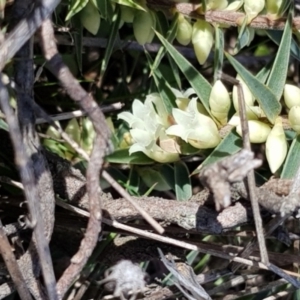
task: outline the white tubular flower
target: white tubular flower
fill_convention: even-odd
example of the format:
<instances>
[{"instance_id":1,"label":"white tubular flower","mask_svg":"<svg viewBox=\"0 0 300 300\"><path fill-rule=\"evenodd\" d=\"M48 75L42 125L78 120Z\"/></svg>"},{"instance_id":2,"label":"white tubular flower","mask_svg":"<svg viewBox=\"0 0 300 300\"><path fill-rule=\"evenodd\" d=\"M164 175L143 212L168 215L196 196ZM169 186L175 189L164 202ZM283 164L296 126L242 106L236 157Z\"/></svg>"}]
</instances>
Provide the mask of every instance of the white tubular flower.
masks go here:
<instances>
[{"instance_id":1,"label":"white tubular flower","mask_svg":"<svg viewBox=\"0 0 300 300\"><path fill-rule=\"evenodd\" d=\"M179 14L178 19L178 26L176 36L178 43L185 46L189 44L191 40L192 34L193 29L191 23L181 14Z\"/></svg>"},{"instance_id":2,"label":"white tubular flower","mask_svg":"<svg viewBox=\"0 0 300 300\"><path fill-rule=\"evenodd\" d=\"M165 126L164 128L165 120L157 114L152 103L156 101L157 106L159 103L157 94L152 94L147 96L145 103L135 99L132 105L133 113L123 112L118 115L118 118L127 122L131 128L130 133L133 143L129 150L129 154L136 152L142 152L149 157L154 160L161 163L173 162L179 159L179 153L171 153L164 150L156 144L157 140L163 140L168 138L165 133ZM162 108L157 108L158 110L162 110Z\"/></svg>"},{"instance_id":3,"label":"white tubular flower","mask_svg":"<svg viewBox=\"0 0 300 300\"><path fill-rule=\"evenodd\" d=\"M246 110L248 110L248 106L253 106L255 99L250 90L246 84L241 78L238 74L235 79L239 80L239 81L242 88L245 102L246 106ZM239 104L238 96L238 92L237 87L238 86L234 85L232 93L233 104L236 111L239 112L239 107L238 102Z\"/></svg>"},{"instance_id":4,"label":"white tubular flower","mask_svg":"<svg viewBox=\"0 0 300 300\"><path fill-rule=\"evenodd\" d=\"M255 120L249 120L248 122L249 130L249 134L250 142L253 143L263 143L266 141L269 134L271 130L270 126L262 122ZM238 126L237 124L236 130L239 135L242 136L242 131L241 124L239 124Z\"/></svg>"},{"instance_id":5,"label":"white tubular flower","mask_svg":"<svg viewBox=\"0 0 300 300\"><path fill-rule=\"evenodd\" d=\"M266 143L266 155L269 166L272 173L275 173L280 167L284 161L287 153L287 143L285 135L283 128L282 121L281 117L278 117L275 122L275 124L270 133L268 136Z\"/></svg>"},{"instance_id":6,"label":"white tubular flower","mask_svg":"<svg viewBox=\"0 0 300 300\"><path fill-rule=\"evenodd\" d=\"M300 132L300 106L293 106L290 110L288 116L289 121L292 128L299 134Z\"/></svg>"},{"instance_id":7,"label":"white tubular flower","mask_svg":"<svg viewBox=\"0 0 300 300\"><path fill-rule=\"evenodd\" d=\"M231 104L231 102L229 94L226 88L223 83L219 80L217 80L213 86L211 92L209 100L209 103L211 110L212 115L222 124L220 125L225 125L227 122L227 117Z\"/></svg>"},{"instance_id":8,"label":"white tubular flower","mask_svg":"<svg viewBox=\"0 0 300 300\"><path fill-rule=\"evenodd\" d=\"M206 9L209 10L222 10L226 8L228 4L228 1L226 0L208 0L207 4L206 5Z\"/></svg>"},{"instance_id":9,"label":"white tubular flower","mask_svg":"<svg viewBox=\"0 0 300 300\"><path fill-rule=\"evenodd\" d=\"M213 30L212 26L207 22L203 20L197 20L194 24L193 28L192 41L194 48L195 53L198 61L201 65L205 63L209 55L214 41Z\"/></svg>"},{"instance_id":10,"label":"white tubular flower","mask_svg":"<svg viewBox=\"0 0 300 300\"><path fill-rule=\"evenodd\" d=\"M263 9L265 5L265 0L244 0L244 9L248 19L249 24Z\"/></svg>"},{"instance_id":11,"label":"white tubular flower","mask_svg":"<svg viewBox=\"0 0 300 300\"><path fill-rule=\"evenodd\" d=\"M186 112L179 109L173 109L172 112L174 118L177 124L170 127L166 130L166 134L177 136L181 138L185 141L189 143L194 147L200 149L214 148L218 145L221 139L220 138L217 127L213 120L209 117L199 113L197 106L197 102L196 97L189 102Z\"/></svg>"},{"instance_id":12,"label":"white tubular flower","mask_svg":"<svg viewBox=\"0 0 300 300\"><path fill-rule=\"evenodd\" d=\"M191 100L195 98L196 100L198 99L197 97L189 98L192 95L196 94L196 93L193 88L188 88L186 91L182 92L176 89L172 88L171 88L176 98L175 102L176 102L178 108L182 110L186 111L187 108ZM207 116L209 115L202 103L201 103L197 101L197 107L199 112L199 113L203 114Z\"/></svg>"},{"instance_id":13,"label":"white tubular flower","mask_svg":"<svg viewBox=\"0 0 300 300\"><path fill-rule=\"evenodd\" d=\"M284 88L283 97L284 97L284 101L287 107L290 109L294 106L300 106L300 89L296 86L290 84L286 84Z\"/></svg>"}]
</instances>

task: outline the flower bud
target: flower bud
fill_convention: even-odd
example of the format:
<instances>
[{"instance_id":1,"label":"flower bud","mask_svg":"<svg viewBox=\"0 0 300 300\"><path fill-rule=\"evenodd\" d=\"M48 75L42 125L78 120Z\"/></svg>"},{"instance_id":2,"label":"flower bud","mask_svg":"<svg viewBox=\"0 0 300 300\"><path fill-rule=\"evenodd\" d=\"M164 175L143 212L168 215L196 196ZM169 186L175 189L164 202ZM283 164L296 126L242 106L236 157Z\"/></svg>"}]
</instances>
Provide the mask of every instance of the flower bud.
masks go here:
<instances>
[{"instance_id":1,"label":"flower bud","mask_svg":"<svg viewBox=\"0 0 300 300\"><path fill-rule=\"evenodd\" d=\"M281 117L278 117L275 122L275 124L270 133L268 136L266 143L266 155L269 166L272 173L275 173L280 167L284 161L287 153L287 143L285 135L283 128L282 121Z\"/></svg>"},{"instance_id":2,"label":"flower bud","mask_svg":"<svg viewBox=\"0 0 300 300\"><path fill-rule=\"evenodd\" d=\"M293 106L290 110L288 116L289 121L292 128L298 133L300 133L300 106Z\"/></svg>"},{"instance_id":3,"label":"flower bud","mask_svg":"<svg viewBox=\"0 0 300 300\"><path fill-rule=\"evenodd\" d=\"M213 86L211 92L209 100L209 103L211 110L212 115L224 126L227 122L227 116L230 108L231 102L229 94L226 88L223 83L219 80L217 80Z\"/></svg>"},{"instance_id":4,"label":"flower bud","mask_svg":"<svg viewBox=\"0 0 300 300\"><path fill-rule=\"evenodd\" d=\"M100 25L101 17L97 9L93 4L92 1L88 1L87 5L80 11L80 17L82 24L88 31L94 35L96 35L99 29Z\"/></svg>"},{"instance_id":5,"label":"flower bud","mask_svg":"<svg viewBox=\"0 0 300 300\"><path fill-rule=\"evenodd\" d=\"M154 16L153 12L149 11L145 12L146 11L138 11L135 16L133 22L133 29L134 35L138 43L141 45L152 42L152 40L154 36L154 32L153 28L155 28L156 22L155 16Z\"/></svg>"},{"instance_id":6,"label":"flower bud","mask_svg":"<svg viewBox=\"0 0 300 300\"><path fill-rule=\"evenodd\" d=\"M177 28L176 38L178 42L179 43L184 46L188 45L190 43L192 35L193 28L189 21L181 14L179 14L178 19L178 30Z\"/></svg>"},{"instance_id":7,"label":"flower bud","mask_svg":"<svg viewBox=\"0 0 300 300\"><path fill-rule=\"evenodd\" d=\"M119 6L121 7L121 18L124 22L129 23L133 23L134 18L135 14L137 11L137 10L131 7L124 5Z\"/></svg>"},{"instance_id":8,"label":"flower bud","mask_svg":"<svg viewBox=\"0 0 300 300\"><path fill-rule=\"evenodd\" d=\"M89 154L90 154L93 148L93 142L96 135L93 125L92 121L88 118L86 117L82 119L82 123L81 142L81 147Z\"/></svg>"},{"instance_id":9,"label":"flower bud","mask_svg":"<svg viewBox=\"0 0 300 300\"><path fill-rule=\"evenodd\" d=\"M294 106L300 106L300 89L296 86L288 84L286 84L284 88L283 97L284 97L284 101L286 105L288 108L292 108Z\"/></svg>"},{"instance_id":10,"label":"flower bud","mask_svg":"<svg viewBox=\"0 0 300 300\"><path fill-rule=\"evenodd\" d=\"M79 125L76 118L72 118L68 123L65 129L65 133L67 133L73 140L79 144L80 142L80 130ZM71 147L70 145L71 149L74 149Z\"/></svg>"},{"instance_id":11,"label":"flower bud","mask_svg":"<svg viewBox=\"0 0 300 300\"><path fill-rule=\"evenodd\" d=\"M211 25L207 22L203 20L197 20L194 24L193 28L192 41L197 59L200 64L204 64L208 57L210 53L213 43L214 39L213 34L213 29Z\"/></svg>"},{"instance_id":12,"label":"flower bud","mask_svg":"<svg viewBox=\"0 0 300 300\"><path fill-rule=\"evenodd\" d=\"M270 126L260 121L254 120L249 120L248 122L249 130L249 134L250 142L253 143L262 143L266 141L269 134L271 130ZM241 124L239 124L236 128L237 133L241 136L242 136L242 131Z\"/></svg>"},{"instance_id":13,"label":"flower bud","mask_svg":"<svg viewBox=\"0 0 300 300\"><path fill-rule=\"evenodd\" d=\"M241 8L241 5L242 7L244 1L242 0L236 0L232 2L226 7L225 11L236 11Z\"/></svg>"},{"instance_id":14,"label":"flower bud","mask_svg":"<svg viewBox=\"0 0 300 300\"><path fill-rule=\"evenodd\" d=\"M209 10L221 10L225 9L228 4L228 1L226 0L208 0L206 5L206 9Z\"/></svg>"},{"instance_id":15,"label":"flower bud","mask_svg":"<svg viewBox=\"0 0 300 300\"><path fill-rule=\"evenodd\" d=\"M248 18L248 22L250 23L263 9L265 5L265 0L244 0L244 10Z\"/></svg>"},{"instance_id":16,"label":"flower bud","mask_svg":"<svg viewBox=\"0 0 300 300\"><path fill-rule=\"evenodd\" d=\"M274 20L277 19L281 17L282 16L278 15L280 8L283 2L283 0L266 0L266 6L267 14L270 16L268 17Z\"/></svg>"},{"instance_id":17,"label":"flower bud","mask_svg":"<svg viewBox=\"0 0 300 300\"><path fill-rule=\"evenodd\" d=\"M239 80L241 87L243 91L244 98L246 106L246 111L248 106L253 106L255 99L250 90L246 84L241 78L238 74L235 79ZM234 85L232 94L233 104L236 111L239 112L239 107L238 102L239 104L238 95L238 89L236 85Z\"/></svg>"}]
</instances>

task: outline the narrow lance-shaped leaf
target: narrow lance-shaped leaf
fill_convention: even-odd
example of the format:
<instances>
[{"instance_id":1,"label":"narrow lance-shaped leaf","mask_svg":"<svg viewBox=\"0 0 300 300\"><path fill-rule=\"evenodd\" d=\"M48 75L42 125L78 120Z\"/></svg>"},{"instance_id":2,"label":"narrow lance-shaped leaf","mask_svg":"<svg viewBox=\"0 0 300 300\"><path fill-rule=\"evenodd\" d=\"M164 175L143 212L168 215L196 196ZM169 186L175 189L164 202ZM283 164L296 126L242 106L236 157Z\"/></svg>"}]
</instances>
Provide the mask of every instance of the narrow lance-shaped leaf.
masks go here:
<instances>
[{"instance_id":1,"label":"narrow lance-shaped leaf","mask_svg":"<svg viewBox=\"0 0 300 300\"><path fill-rule=\"evenodd\" d=\"M166 36L167 39L171 44L175 38L177 29L177 23L178 25L177 18L174 18L169 30L167 31ZM166 49L163 47L161 47L158 52L155 58L153 65L153 69L156 69L159 65L166 52ZM164 24L162 24L164 20L161 20L161 18L157 17L157 27L159 27L160 31L163 32L165 27Z\"/></svg>"},{"instance_id":2,"label":"narrow lance-shaped leaf","mask_svg":"<svg viewBox=\"0 0 300 300\"><path fill-rule=\"evenodd\" d=\"M282 39L282 35L283 35L282 31L270 30L266 30L266 32L268 36L272 41L278 45L280 45L280 43ZM290 51L291 55L299 61L300 61L300 48L297 43L293 38L291 41Z\"/></svg>"},{"instance_id":3,"label":"narrow lance-shaped leaf","mask_svg":"<svg viewBox=\"0 0 300 300\"><path fill-rule=\"evenodd\" d=\"M207 80L198 72L195 67L169 43L163 36L156 32L158 37L178 66L195 91L208 113L210 113L209 102L209 98L211 91L211 86Z\"/></svg>"},{"instance_id":4,"label":"narrow lance-shaped leaf","mask_svg":"<svg viewBox=\"0 0 300 300\"><path fill-rule=\"evenodd\" d=\"M108 63L108 62L113 51L113 48L116 40L118 36L119 26L121 18L121 11L119 7L116 7L114 15L113 15L111 32L108 40L108 44L107 44L103 60L102 61L100 72L100 77L102 77L107 67Z\"/></svg>"},{"instance_id":5,"label":"narrow lance-shaped leaf","mask_svg":"<svg viewBox=\"0 0 300 300\"><path fill-rule=\"evenodd\" d=\"M283 178L290 179L294 178L295 175L300 165L300 136L298 135L293 141L290 148L280 177Z\"/></svg>"},{"instance_id":6,"label":"narrow lance-shaped leaf","mask_svg":"<svg viewBox=\"0 0 300 300\"><path fill-rule=\"evenodd\" d=\"M246 69L235 59L227 53L224 53L231 64L239 74L250 90L260 105L267 117L270 122L273 123L279 114L281 110L281 106L276 97L268 87L263 84L254 76Z\"/></svg>"},{"instance_id":7,"label":"narrow lance-shaped leaf","mask_svg":"<svg viewBox=\"0 0 300 300\"><path fill-rule=\"evenodd\" d=\"M267 85L272 91L275 95L278 101L279 101L282 95L286 79L289 62L290 54L289 56L292 37L291 14L289 12L289 16L287 21L285 27L279 48L270 74L267 83Z\"/></svg>"},{"instance_id":8,"label":"narrow lance-shaped leaf","mask_svg":"<svg viewBox=\"0 0 300 300\"><path fill-rule=\"evenodd\" d=\"M176 199L179 201L186 201L190 199L192 195L192 191L191 184L190 175L187 167L185 163L181 161L179 161L174 164L175 176L175 185Z\"/></svg>"},{"instance_id":9,"label":"narrow lance-shaped leaf","mask_svg":"<svg viewBox=\"0 0 300 300\"><path fill-rule=\"evenodd\" d=\"M172 109L173 107L177 107L176 104L175 100L176 98L170 87L168 83L164 78L162 74L158 68L154 69L153 68L153 62L151 57L147 51L145 49L145 53L149 64L152 70L153 74L154 81L157 89L162 99L167 112L172 115Z\"/></svg>"}]
</instances>

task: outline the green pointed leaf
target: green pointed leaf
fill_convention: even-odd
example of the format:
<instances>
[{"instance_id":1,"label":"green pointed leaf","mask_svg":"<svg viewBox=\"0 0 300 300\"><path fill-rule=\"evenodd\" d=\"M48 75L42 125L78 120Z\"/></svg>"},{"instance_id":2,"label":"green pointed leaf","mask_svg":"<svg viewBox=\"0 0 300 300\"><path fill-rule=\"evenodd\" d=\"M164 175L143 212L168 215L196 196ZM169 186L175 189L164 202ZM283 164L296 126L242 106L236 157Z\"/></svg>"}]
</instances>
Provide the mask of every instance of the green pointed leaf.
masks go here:
<instances>
[{"instance_id":1,"label":"green pointed leaf","mask_svg":"<svg viewBox=\"0 0 300 300\"><path fill-rule=\"evenodd\" d=\"M6 131L8 131L8 126L6 122L4 120L0 119L0 129L2 129Z\"/></svg>"},{"instance_id":2,"label":"green pointed leaf","mask_svg":"<svg viewBox=\"0 0 300 300\"><path fill-rule=\"evenodd\" d=\"M123 5L127 6L144 11L146 11L144 5L144 1L128 0L113 0L113 2Z\"/></svg>"},{"instance_id":3,"label":"green pointed leaf","mask_svg":"<svg viewBox=\"0 0 300 300\"><path fill-rule=\"evenodd\" d=\"M241 27L239 27L239 32L235 47L234 52L235 54L239 52L240 52L240 50L249 44L251 37L251 31L252 29L247 26L247 18L244 18L244 20Z\"/></svg>"},{"instance_id":4,"label":"green pointed leaf","mask_svg":"<svg viewBox=\"0 0 300 300\"><path fill-rule=\"evenodd\" d=\"M153 76L156 87L163 101L163 103L165 107L168 114L172 114L172 109L173 107L177 107L176 102L175 103L176 98L168 83L168 82L163 76L159 69L159 68L153 69L153 67L153 62L151 57L147 51L145 49L145 54L147 58L149 66L150 66L153 70Z\"/></svg>"},{"instance_id":5,"label":"green pointed leaf","mask_svg":"<svg viewBox=\"0 0 300 300\"><path fill-rule=\"evenodd\" d=\"M292 37L291 15L286 23L285 27L279 48L270 74L267 83L267 85L272 91L275 95L278 101L279 101L282 95L284 87L286 80L289 62L290 55L289 55Z\"/></svg>"},{"instance_id":6,"label":"green pointed leaf","mask_svg":"<svg viewBox=\"0 0 300 300\"><path fill-rule=\"evenodd\" d=\"M92 2L88 2L86 6L82 9L80 13L80 17L82 24L88 31L94 35L96 35L99 29L101 20L101 17L98 11L95 7Z\"/></svg>"},{"instance_id":7,"label":"green pointed leaf","mask_svg":"<svg viewBox=\"0 0 300 300\"><path fill-rule=\"evenodd\" d=\"M177 161L179 162L174 163L175 178L175 187L176 199L179 201L186 201L190 199L192 195L192 190L190 176L189 171L185 163L181 161Z\"/></svg>"},{"instance_id":8,"label":"green pointed leaf","mask_svg":"<svg viewBox=\"0 0 300 300\"><path fill-rule=\"evenodd\" d=\"M226 57L247 85L251 92L254 96L260 105L267 117L270 122L273 123L279 114L281 110L281 106L276 97L268 87L263 84L254 76L246 69L235 59L227 53L225 53Z\"/></svg>"},{"instance_id":9,"label":"green pointed leaf","mask_svg":"<svg viewBox=\"0 0 300 300\"><path fill-rule=\"evenodd\" d=\"M282 31L270 30L266 30L266 32L268 36L272 41L278 45L280 45L280 43L282 39L283 32ZM293 38L291 41L290 51L291 55L299 61L300 61L300 48L297 43Z\"/></svg>"},{"instance_id":10,"label":"green pointed leaf","mask_svg":"<svg viewBox=\"0 0 300 300\"><path fill-rule=\"evenodd\" d=\"M199 173L202 168L206 166L221 160L229 155L235 154L236 153L240 150L242 149L242 145L243 143L241 138L236 132L235 128L233 128L224 138L221 142L211 153L195 171L193 171L192 175Z\"/></svg>"},{"instance_id":11,"label":"green pointed leaf","mask_svg":"<svg viewBox=\"0 0 300 300\"><path fill-rule=\"evenodd\" d=\"M208 113L210 113L209 101L209 97L211 92L211 86L207 80L199 73L193 65L168 42L163 36L156 32L157 35L161 42L164 46L186 78L194 89L197 95L201 101Z\"/></svg>"},{"instance_id":12,"label":"green pointed leaf","mask_svg":"<svg viewBox=\"0 0 300 300\"><path fill-rule=\"evenodd\" d=\"M293 179L300 165L300 136L298 135L293 141L290 148L285 162L281 174L280 178Z\"/></svg>"},{"instance_id":13,"label":"green pointed leaf","mask_svg":"<svg viewBox=\"0 0 300 300\"><path fill-rule=\"evenodd\" d=\"M101 76L101 79L104 74L108 65L109 60L113 51L113 48L118 36L120 22L121 20L121 11L119 6L117 7L116 8L114 14L112 18L112 22L111 31L109 36L107 45L105 51L104 58L103 58L100 70L100 78Z\"/></svg>"},{"instance_id":14,"label":"green pointed leaf","mask_svg":"<svg viewBox=\"0 0 300 300\"><path fill-rule=\"evenodd\" d=\"M108 162L112 163L127 164L132 164L143 165L154 164L153 160L148 157L143 153L142 152L138 152L132 153L130 156L129 151L129 149L119 149L121 150L117 150L113 153L107 156L106 156L105 160Z\"/></svg>"},{"instance_id":15,"label":"green pointed leaf","mask_svg":"<svg viewBox=\"0 0 300 300\"><path fill-rule=\"evenodd\" d=\"M168 183L165 179L163 175L161 173L160 168L146 167L140 167L136 169L141 178L148 188L152 187L153 185L153 189L159 191L167 191L171 189Z\"/></svg>"},{"instance_id":16,"label":"green pointed leaf","mask_svg":"<svg viewBox=\"0 0 300 300\"><path fill-rule=\"evenodd\" d=\"M264 84L269 76L270 72L271 72L272 64L273 62L271 61L269 62L257 73L255 77L262 83Z\"/></svg>"},{"instance_id":17,"label":"green pointed leaf","mask_svg":"<svg viewBox=\"0 0 300 300\"><path fill-rule=\"evenodd\" d=\"M172 43L175 38L177 30L178 21L176 20L179 18L174 18L172 23L171 26L168 26L169 29L166 33L166 28L165 28L167 24L164 24L166 20L158 16L156 16L157 22L157 28L158 26L160 32L165 36L170 43ZM151 72L152 73L159 65L162 59L166 53L167 52L165 48L163 47L161 47L158 52L156 56L153 64L153 68Z\"/></svg>"},{"instance_id":18,"label":"green pointed leaf","mask_svg":"<svg viewBox=\"0 0 300 300\"><path fill-rule=\"evenodd\" d=\"M70 20L73 16L79 12L86 6L89 1L90 0L72 0L68 10L68 13L66 17L66 21Z\"/></svg>"}]
</instances>

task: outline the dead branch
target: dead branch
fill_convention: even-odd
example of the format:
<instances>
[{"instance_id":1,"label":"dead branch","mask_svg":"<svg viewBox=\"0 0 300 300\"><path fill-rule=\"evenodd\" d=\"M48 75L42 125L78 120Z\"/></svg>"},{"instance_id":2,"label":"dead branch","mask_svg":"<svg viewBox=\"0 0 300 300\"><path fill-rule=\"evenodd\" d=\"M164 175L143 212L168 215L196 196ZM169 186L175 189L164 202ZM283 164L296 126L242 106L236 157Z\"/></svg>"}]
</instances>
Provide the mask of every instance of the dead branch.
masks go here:
<instances>
[{"instance_id":1,"label":"dead branch","mask_svg":"<svg viewBox=\"0 0 300 300\"><path fill-rule=\"evenodd\" d=\"M97 242L99 233L101 229L101 217L102 219L101 204L98 193L99 185L99 175L103 162L103 158L108 148L108 142L110 134L109 130L106 124L104 116L101 110L94 100L92 96L85 91L80 85L63 62L61 57L58 52L55 42L53 28L50 20L46 20L41 27L40 33L41 47L52 71L60 81L62 85L73 100L76 101L87 114L93 123L97 135L94 142L94 147L90 159L87 171L87 191L89 199L90 216L85 236L81 243L79 250L71 260L71 264L66 270L58 282L57 287L60 297L64 295L86 263L94 248Z\"/></svg>"}]
</instances>

